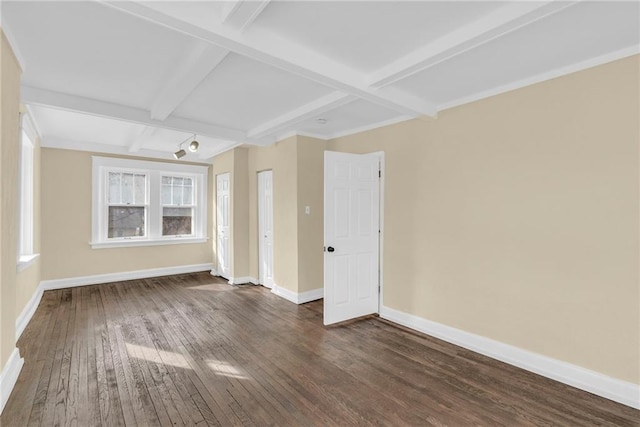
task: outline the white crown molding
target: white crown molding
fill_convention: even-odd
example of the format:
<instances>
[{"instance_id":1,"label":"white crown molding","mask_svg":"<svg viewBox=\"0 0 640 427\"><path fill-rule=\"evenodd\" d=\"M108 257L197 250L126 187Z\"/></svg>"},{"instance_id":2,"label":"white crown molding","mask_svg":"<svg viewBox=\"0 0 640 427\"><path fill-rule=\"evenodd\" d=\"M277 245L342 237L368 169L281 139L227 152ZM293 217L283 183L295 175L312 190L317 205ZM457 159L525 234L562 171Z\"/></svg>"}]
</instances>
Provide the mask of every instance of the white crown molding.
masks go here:
<instances>
[{"instance_id":1,"label":"white crown molding","mask_svg":"<svg viewBox=\"0 0 640 427\"><path fill-rule=\"evenodd\" d=\"M25 57L22 53L16 40L13 32L10 25L4 20L2 20L1 25L1 29L5 36L22 71L24 73L27 64L26 63ZM1 3L0 8L1 10Z\"/></svg>"},{"instance_id":2,"label":"white crown molding","mask_svg":"<svg viewBox=\"0 0 640 427\"><path fill-rule=\"evenodd\" d=\"M149 112L141 109L126 106L43 89L26 86L22 86L21 95L23 103L37 105L64 110L79 112L100 117L106 117L155 127L208 136L219 139L237 141L243 141L247 138L244 132L237 130L183 118L172 116L163 121L150 119Z\"/></svg>"},{"instance_id":3,"label":"white crown molding","mask_svg":"<svg viewBox=\"0 0 640 427\"><path fill-rule=\"evenodd\" d=\"M328 140L329 138L327 136L319 134L308 132L299 131L293 130L276 136L276 142L279 142L285 139L296 136L300 136L314 138L324 140Z\"/></svg>"},{"instance_id":4,"label":"white crown molding","mask_svg":"<svg viewBox=\"0 0 640 427\"><path fill-rule=\"evenodd\" d=\"M324 139L335 139L359 133L376 129L387 126L389 126L406 121L414 119L413 117L401 116L394 118L350 129L334 133Z\"/></svg>"},{"instance_id":5,"label":"white crown molding","mask_svg":"<svg viewBox=\"0 0 640 427\"><path fill-rule=\"evenodd\" d=\"M152 105L150 115L151 119L164 121L193 91L224 59L228 55L229 51L199 40L195 40L194 44L186 56L184 60L178 63L170 78L156 98Z\"/></svg>"},{"instance_id":6,"label":"white crown molding","mask_svg":"<svg viewBox=\"0 0 640 427\"><path fill-rule=\"evenodd\" d=\"M398 89L392 93L384 93L366 86L364 75L332 59L309 50L298 44L267 31L254 31L249 34L214 22L209 23L205 29L196 24L184 21L148 7L137 2L129 1L111 2L100 0L102 4L164 27L214 44L230 51L328 86L336 90L348 93L368 101L410 116L435 116L436 110L435 105Z\"/></svg>"},{"instance_id":7,"label":"white crown molding","mask_svg":"<svg viewBox=\"0 0 640 427\"><path fill-rule=\"evenodd\" d=\"M111 154L130 157L132 156L159 159L166 161L175 161L170 152L141 149L136 152L131 152L128 147L117 146L106 144L92 143L76 141L45 135L41 140L41 148L51 148L100 153ZM210 164L210 161L197 158L186 157L182 160L189 162L205 164Z\"/></svg>"},{"instance_id":8,"label":"white crown molding","mask_svg":"<svg viewBox=\"0 0 640 427\"><path fill-rule=\"evenodd\" d=\"M556 69L507 84L486 90L439 105L438 111L441 111L511 91L573 73L628 57L640 53L640 46L632 46L627 48Z\"/></svg>"},{"instance_id":9,"label":"white crown molding","mask_svg":"<svg viewBox=\"0 0 640 427\"><path fill-rule=\"evenodd\" d=\"M1 415L13 389L17 381L19 375L24 364L24 359L20 357L20 354L18 348L14 348L7 362L0 373L0 415Z\"/></svg>"},{"instance_id":10,"label":"white crown molding","mask_svg":"<svg viewBox=\"0 0 640 427\"><path fill-rule=\"evenodd\" d=\"M384 306L381 306L380 317L456 345L515 366L606 398L640 410L640 385L627 382L559 360L506 344L484 337Z\"/></svg>"},{"instance_id":11,"label":"white crown molding","mask_svg":"<svg viewBox=\"0 0 640 427\"><path fill-rule=\"evenodd\" d=\"M308 103L260 125L250 130L247 134L250 141L253 138L258 138L273 134L300 122L311 118L352 102L357 98L353 96L339 91L334 92Z\"/></svg>"},{"instance_id":12,"label":"white crown molding","mask_svg":"<svg viewBox=\"0 0 640 427\"><path fill-rule=\"evenodd\" d=\"M508 3L504 6L426 45L383 67L368 77L367 81L371 87L380 88L394 83L442 62L449 60L467 51L478 47L492 40L496 39L558 12L577 3L573 2L543 1L535 2L520 1Z\"/></svg>"}]
</instances>

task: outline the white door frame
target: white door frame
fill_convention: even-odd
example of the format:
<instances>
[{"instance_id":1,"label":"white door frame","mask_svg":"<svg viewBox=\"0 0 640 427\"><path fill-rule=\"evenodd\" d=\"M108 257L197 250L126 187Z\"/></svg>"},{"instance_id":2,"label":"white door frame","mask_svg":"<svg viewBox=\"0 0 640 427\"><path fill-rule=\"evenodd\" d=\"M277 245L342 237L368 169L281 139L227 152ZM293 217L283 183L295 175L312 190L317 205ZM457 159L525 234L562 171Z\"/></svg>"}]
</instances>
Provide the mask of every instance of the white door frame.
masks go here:
<instances>
[{"instance_id":1,"label":"white door frame","mask_svg":"<svg viewBox=\"0 0 640 427\"><path fill-rule=\"evenodd\" d=\"M216 258L217 274L227 279L231 279L232 272L231 269L231 256L230 252L231 246L230 236L231 222L231 174L228 172L218 174L215 176L216 182L216 227L215 231L216 235ZM219 201L218 186L218 180L225 176L228 183L227 219L229 223L229 232L226 236L228 240L228 247L226 252L227 272L221 271L220 262L220 249L222 245L219 232L220 226L220 216L219 214L220 210L218 205Z\"/></svg>"},{"instance_id":2,"label":"white door frame","mask_svg":"<svg viewBox=\"0 0 640 427\"><path fill-rule=\"evenodd\" d=\"M379 213L378 218L379 224L378 261L378 276L379 292L377 313L380 314L381 309L384 305L383 297L384 293L384 218L385 196L385 151L375 151L377 152L365 153L350 153L353 154L362 154L377 155L379 162L379 169L380 173L379 184ZM323 252L323 260L325 256Z\"/></svg>"},{"instance_id":3,"label":"white door frame","mask_svg":"<svg viewBox=\"0 0 640 427\"><path fill-rule=\"evenodd\" d=\"M258 204L258 251L259 273L259 283L268 288L273 288L274 283L273 278L274 259L273 258L274 253L273 248L273 174L272 170L265 170L257 173L258 185L257 184ZM265 219L265 195L264 180L268 176L271 183L271 210L270 214L271 222L271 276L269 280L266 276L266 273L264 267L266 250L265 246L266 242Z\"/></svg>"}]
</instances>

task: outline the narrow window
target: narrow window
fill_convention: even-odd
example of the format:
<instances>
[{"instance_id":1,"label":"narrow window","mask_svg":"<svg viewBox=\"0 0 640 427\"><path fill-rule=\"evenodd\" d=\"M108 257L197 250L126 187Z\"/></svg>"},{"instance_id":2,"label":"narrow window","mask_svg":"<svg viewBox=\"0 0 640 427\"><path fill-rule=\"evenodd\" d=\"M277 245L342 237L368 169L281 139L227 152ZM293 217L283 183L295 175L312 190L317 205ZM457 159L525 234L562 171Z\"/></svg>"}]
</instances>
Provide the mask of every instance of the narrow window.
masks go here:
<instances>
[{"instance_id":1,"label":"narrow window","mask_svg":"<svg viewBox=\"0 0 640 427\"><path fill-rule=\"evenodd\" d=\"M109 187L107 208L108 210L108 239L121 238L143 237L147 235L146 227L147 221L146 221L148 209L147 204L147 195L146 174L115 172L108 172L108 179Z\"/></svg>"},{"instance_id":2,"label":"narrow window","mask_svg":"<svg viewBox=\"0 0 640 427\"><path fill-rule=\"evenodd\" d=\"M189 236L193 234L194 212L196 207L194 204L194 183L192 178L188 177L162 176L162 236Z\"/></svg>"},{"instance_id":3,"label":"narrow window","mask_svg":"<svg viewBox=\"0 0 640 427\"><path fill-rule=\"evenodd\" d=\"M19 254L20 258L27 257L33 254L33 237L34 181L34 139L35 135L30 126L27 116L22 115L22 121L20 155L20 184L19 192L20 216L19 221L20 225L19 236Z\"/></svg>"}]
</instances>

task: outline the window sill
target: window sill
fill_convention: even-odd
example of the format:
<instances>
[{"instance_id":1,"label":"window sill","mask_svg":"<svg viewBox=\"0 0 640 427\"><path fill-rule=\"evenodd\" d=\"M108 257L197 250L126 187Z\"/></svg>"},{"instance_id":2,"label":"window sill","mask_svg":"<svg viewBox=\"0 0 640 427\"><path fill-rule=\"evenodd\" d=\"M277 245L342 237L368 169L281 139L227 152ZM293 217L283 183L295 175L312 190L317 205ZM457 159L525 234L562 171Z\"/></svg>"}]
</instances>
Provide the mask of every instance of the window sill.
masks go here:
<instances>
[{"instance_id":1,"label":"window sill","mask_svg":"<svg viewBox=\"0 0 640 427\"><path fill-rule=\"evenodd\" d=\"M136 239L126 240L128 239L105 242L90 242L92 249L118 248L129 247L156 246L164 245L187 244L192 244L205 243L210 239L207 237L202 238L198 237L179 238L152 239Z\"/></svg>"},{"instance_id":2,"label":"window sill","mask_svg":"<svg viewBox=\"0 0 640 427\"><path fill-rule=\"evenodd\" d=\"M30 266L39 258L40 254L31 254L27 255L23 255L19 257L17 265L17 272L21 272L28 268Z\"/></svg>"}]
</instances>

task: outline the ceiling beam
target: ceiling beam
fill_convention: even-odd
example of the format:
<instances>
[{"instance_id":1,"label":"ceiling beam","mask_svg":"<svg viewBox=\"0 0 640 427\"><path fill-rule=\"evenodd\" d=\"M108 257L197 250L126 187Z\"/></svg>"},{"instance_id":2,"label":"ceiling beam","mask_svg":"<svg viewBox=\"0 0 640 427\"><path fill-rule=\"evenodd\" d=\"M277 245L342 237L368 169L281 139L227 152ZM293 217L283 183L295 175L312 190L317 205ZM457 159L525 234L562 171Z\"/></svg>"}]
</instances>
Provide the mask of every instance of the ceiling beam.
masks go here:
<instances>
[{"instance_id":1,"label":"ceiling beam","mask_svg":"<svg viewBox=\"0 0 640 427\"><path fill-rule=\"evenodd\" d=\"M236 29L213 22L207 24L206 28L168 15L137 2L129 1L102 1L103 4L170 29L211 43L233 52L286 71L349 94L409 116L416 117L425 115L433 117L437 114L436 106L432 103L400 91L388 93L368 87L363 74L329 58L270 32L258 31L243 33Z\"/></svg>"},{"instance_id":2,"label":"ceiling beam","mask_svg":"<svg viewBox=\"0 0 640 427\"><path fill-rule=\"evenodd\" d=\"M154 134L157 128L149 126L145 126L143 129L134 136L128 150L131 153L135 153L139 151L147 140Z\"/></svg>"},{"instance_id":3,"label":"ceiling beam","mask_svg":"<svg viewBox=\"0 0 640 427\"><path fill-rule=\"evenodd\" d=\"M223 60L228 55L229 51L199 40L196 40L195 44L186 57L176 68L171 78L152 104L151 113L151 118L155 120L165 120L193 91Z\"/></svg>"},{"instance_id":4,"label":"ceiling beam","mask_svg":"<svg viewBox=\"0 0 640 427\"><path fill-rule=\"evenodd\" d=\"M283 130L292 125L311 118L352 102L358 98L342 92L336 91L302 106L294 110L288 112L274 119L260 125L248 131L248 138L261 138Z\"/></svg>"},{"instance_id":5,"label":"ceiling beam","mask_svg":"<svg viewBox=\"0 0 640 427\"><path fill-rule=\"evenodd\" d=\"M532 23L563 10L578 2L561 2L552 0L535 2L523 1L510 2L489 14L438 39L381 68L367 78L368 85L373 88L382 88L433 66Z\"/></svg>"},{"instance_id":6,"label":"ceiling beam","mask_svg":"<svg viewBox=\"0 0 640 427\"><path fill-rule=\"evenodd\" d=\"M154 127L174 130L208 136L214 138L242 142L246 141L246 134L239 130L218 126L178 117L170 117L163 121L154 120L149 117L149 112L145 110L82 97L22 85L21 90L22 101L26 104L44 106L64 110L79 112L96 116L112 118Z\"/></svg>"},{"instance_id":7,"label":"ceiling beam","mask_svg":"<svg viewBox=\"0 0 640 427\"><path fill-rule=\"evenodd\" d=\"M223 13L222 22L227 25L229 25L242 31L252 24L269 3L269 0L231 0L227 5Z\"/></svg>"}]
</instances>

